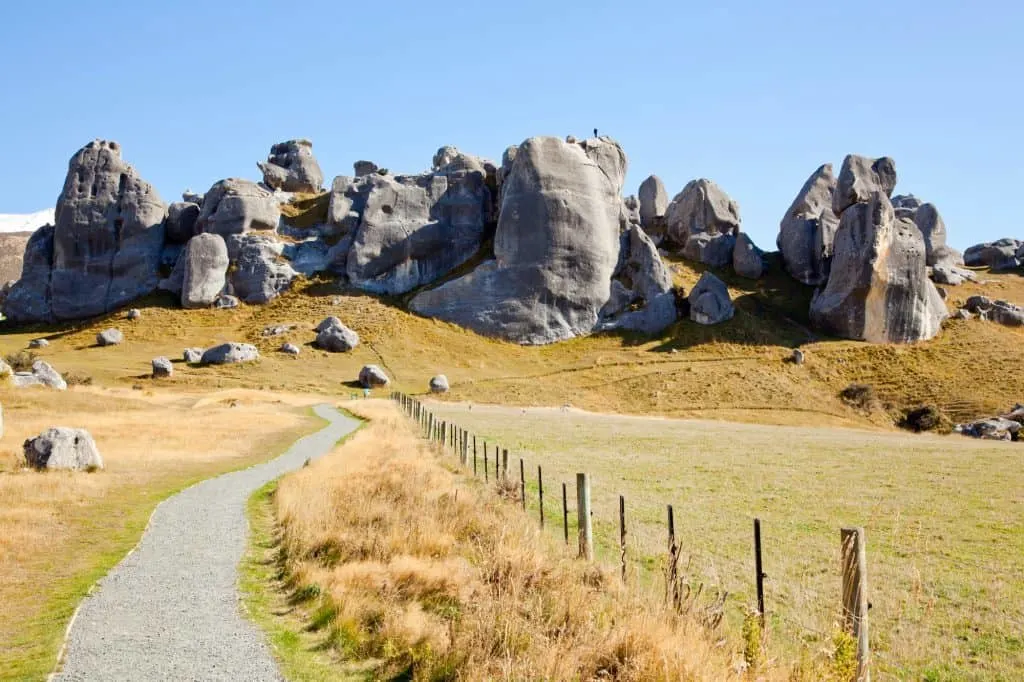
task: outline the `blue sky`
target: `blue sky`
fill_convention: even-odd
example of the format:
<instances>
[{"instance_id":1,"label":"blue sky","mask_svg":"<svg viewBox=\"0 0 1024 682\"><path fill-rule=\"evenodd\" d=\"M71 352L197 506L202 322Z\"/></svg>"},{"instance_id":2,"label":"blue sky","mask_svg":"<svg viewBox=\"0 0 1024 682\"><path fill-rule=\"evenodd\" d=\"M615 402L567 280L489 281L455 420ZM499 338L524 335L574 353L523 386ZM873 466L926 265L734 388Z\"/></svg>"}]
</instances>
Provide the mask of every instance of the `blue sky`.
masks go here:
<instances>
[{"instance_id":1,"label":"blue sky","mask_svg":"<svg viewBox=\"0 0 1024 682\"><path fill-rule=\"evenodd\" d=\"M327 177L350 173L353 160L367 158L400 173L423 170L443 143L498 160L505 147L533 135L587 135L595 127L621 141L631 161L626 193L633 193L649 173L659 174L673 196L692 178L716 180L740 205L744 228L763 246L773 248L779 220L806 178L820 163L839 165L846 152L895 157L900 180L897 192L911 192L938 205L956 247L1024 232L1013 206L1024 181L1022 114L1024 103L1024 10L1017 3L905 2L751 2L683 3L671 0L457 3L393 2L138 2L37 0L5 7L0 22L0 214L29 212L54 205L71 154L94 137L118 140L126 158L171 202L187 187L201 192L223 176L259 178L255 164L277 140L308 136Z\"/></svg>"}]
</instances>

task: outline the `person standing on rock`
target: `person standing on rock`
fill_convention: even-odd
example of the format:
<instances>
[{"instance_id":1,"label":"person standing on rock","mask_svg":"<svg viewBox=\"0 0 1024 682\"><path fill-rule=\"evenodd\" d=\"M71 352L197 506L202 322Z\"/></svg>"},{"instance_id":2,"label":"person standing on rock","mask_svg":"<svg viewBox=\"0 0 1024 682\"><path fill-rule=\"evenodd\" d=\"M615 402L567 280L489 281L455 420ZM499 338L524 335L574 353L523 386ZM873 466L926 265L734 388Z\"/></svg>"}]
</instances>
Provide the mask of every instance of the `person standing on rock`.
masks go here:
<instances>
[{"instance_id":1,"label":"person standing on rock","mask_svg":"<svg viewBox=\"0 0 1024 682\"><path fill-rule=\"evenodd\" d=\"M598 136L598 129L596 128L595 127L593 131L593 135L596 139Z\"/></svg>"}]
</instances>

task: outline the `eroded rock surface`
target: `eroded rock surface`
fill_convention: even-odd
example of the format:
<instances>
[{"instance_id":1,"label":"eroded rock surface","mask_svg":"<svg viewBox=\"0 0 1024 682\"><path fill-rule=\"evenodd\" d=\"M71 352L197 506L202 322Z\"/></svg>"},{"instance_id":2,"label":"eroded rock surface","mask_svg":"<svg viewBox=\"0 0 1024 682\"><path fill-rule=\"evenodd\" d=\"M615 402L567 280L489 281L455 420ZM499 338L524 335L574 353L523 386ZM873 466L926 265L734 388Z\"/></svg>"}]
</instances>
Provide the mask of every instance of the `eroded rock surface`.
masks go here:
<instances>
[{"instance_id":1,"label":"eroded rock surface","mask_svg":"<svg viewBox=\"0 0 1024 682\"><path fill-rule=\"evenodd\" d=\"M732 262L733 251L740 226L739 206L715 182L703 178L689 182L672 201L666 211L666 237L679 253L691 260L717 267L722 267Z\"/></svg>"},{"instance_id":2,"label":"eroded rock surface","mask_svg":"<svg viewBox=\"0 0 1024 682\"><path fill-rule=\"evenodd\" d=\"M777 244L787 272L798 281L811 286L819 286L828 280L828 265L833 252L833 243L839 220L832 207L837 182L830 164L823 164L808 178L781 221Z\"/></svg>"},{"instance_id":3,"label":"eroded rock surface","mask_svg":"<svg viewBox=\"0 0 1024 682\"><path fill-rule=\"evenodd\" d=\"M201 211L196 221L195 232L214 233L226 238L230 235L236 235L252 231L271 231L277 228L280 218L280 208L277 200L269 190L251 181L229 178L215 183L204 197Z\"/></svg>"},{"instance_id":4,"label":"eroded rock surface","mask_svg":"<svg viewBox=\"0 0 1024 682\"><path fill-rule=\"evenodd\" d=\"M264 183L269 187L287 192L299 192L312 193L319 192L323 182L323 174L317 161L312 152L312 142L305 139L295 139L273 145L267 160L257 164L263 175Z\"/></svg>"}]
</instances>

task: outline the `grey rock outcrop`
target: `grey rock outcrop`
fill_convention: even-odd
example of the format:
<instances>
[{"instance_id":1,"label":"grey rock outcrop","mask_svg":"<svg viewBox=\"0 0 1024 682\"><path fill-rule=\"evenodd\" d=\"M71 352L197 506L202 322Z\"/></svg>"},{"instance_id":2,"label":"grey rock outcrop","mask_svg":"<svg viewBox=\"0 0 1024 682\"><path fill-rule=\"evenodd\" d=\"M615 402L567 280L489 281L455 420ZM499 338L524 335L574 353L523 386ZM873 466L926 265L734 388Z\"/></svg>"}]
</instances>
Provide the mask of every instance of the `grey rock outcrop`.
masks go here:
<instances>
[{"instance_id":1,"label":"grey rock outcrop","mask_svg":"<svg viewBox=\"0 0 1024 682\"><path fill-rule=\"evenodd\" d=\"M374 185L375 174L366 174L355 177L339 176L333 180L329 200L327 219L329 228L327 236L338 237L353 236L358 227L370 191Z\"/></svg>"},{"instance_id":2,"label":"grey rock outcrop","mask_svg":"<svg viewBox=\"0 0 1024 682\"><path fill-rule=\"evenodd\" d=\"M665 229L665 218L669 203L669 199L664 184L658 176L652 174L641 183L638 194L639 204L639 214L642 225L647 233L657 242L663 236Z\"/></svg>"},{"instance_id":3,"label":"grey rock outcrop","mask_svg":"<svg viewBox=\"0 0 1024 682\"><path fill-rule=\"evenodd\" d=\"M984 296L971 296L965 303L965 307L969 312L977 314L980 319L994 322L1006 326L1015 327L1024 326L1024 309L1005 300L993 300Z\"/></svg>"},{"instance_id":4,"label":"grey rock outcrop","mask_svg":"<svg viewBox=\"0 0 1024 682\"><path fill-rule=\"evenodd\" d=\"M96 344L99 346L109 346L118 345L122 343L124 339L123 334L119 329L111 328L101 332L96 335Z\"/></svg>"},{"instance_id":5,"label":"grey rock outcrop","mask_svg":"<svg viewBox=\"0 0 1024 682\"><path fill-rule=\"evenodd\" d=\"M345 326L339 318L335 316L329 316L319 323L315 329L316 332L322 332L332 327L343 327Z\"/></svg>"},{"instance_id":6,"label":"grey rock outcrop","mask_svg":"<svg viewBox=\"0 0 1024 682\"><path fill-rule=\"evenodd\" d=\"M302 275L310 276L316 273L328 271L331 267L334 257L331 246L321 239L311 239L295 244L285 244L281 255L287 259L294 270Z\"/></svg>"},{"instance_id":7,"label":"grey rock outcrop","mask_svg":"<svg viewBox=\"0 0 1024 682\"><path fill-rule=\"evenodd\" d=\"M280 219L280 209L277 200L271 192L258 184L245 180L230 178L216 182L205 195L201 211L197 219L195 229L197 233L205 232L217 234L226 238L230 235L237 235L251 231L267 231L276 229Z\"/></svg>"},{"instance_id":8,"label":"grey rock outcrop","mask_svg":"<svg viewBox=\"0 0 1024 682\"><path fill-rule=\"evenodd\" d=\"M353 349L359 345L359 336L355 331L338 322L335 324L331 324L318 331L316 339L316 346L329 352L347 352ZM328 320L337 320L337 318L328 318Z\"/></svg>"},{"instance_id":9,"label":"grey rock outcrop","mask_svg":"<svg viewBox=\"0 0 1024 682\"><path fill-rule=\"evenodd\" d=\"M89 432L83 429L63 427L54 427L42 432L39 436L25 441L23 450L26 461L33 468L45 470L59 470L90 471L103 469L103 461L95 442Z\"/></svg>"},{"instance_id":10,"label":"grey rock outcrop","mask_svg":"<svg viewBox=\"0 0 1024 682\"><path fill-rule=\"evenodd\" d=\"M223 294L218 297L214 303L214 309L231 309L238 308L240 304L239 299L235 296L227 294Z\"/></svg>"},{"instance_id":11,"label":"grey rock outcrop","mask_svg":"<svg viewBox=\"0 0 1024 682\"><path fill-rule=\"evenodd\" d=\"M305 139L295 139L273 145L267 160L257 164L263 174L264 182L269 187L287 192L299 192L312 193L319 192L323 183L323 174L317 161L312 152L312 142Z\"/></svg>"},{"instance_id":12,"label":"grey rock outcrop","mask_svg":"<svg viewBox=\"0 0 1024 682\"><path fill-rule=\"evenodd\" d=\"M203 349L199 348L188 348L183 351L183 361L187 364L197 364L202 361Z\"/></svg>"},{"instance_id":13,"label":"grey rock outcrop","mask_svg":"<svg viewBox=\"0 0 1024 682\"><path fill-rule=\"evenodd\" d=\"M292 343L285 343L280 347L280 352L290 355L294 356L298 356L301 352L299 347Z\"/></svg>"},{"instance_id":14,"label":"grey rock outcrop","mask_svg":"<svg viewBox=\"0 0 1024 682\"><path fill-rule=\"evenodd\" d=\"M450 389L449 383L447 377L444 375L437 375L432 377L429 383L429 388L431 393L447 393Z\"/></svg>"},{"instance_id":15,"label":"grey rock outcrop","mask_svg":"<svg viewBox=\"0 0 1024 682\"><path fill-rule=\"evenodd\" d=\"M703 178L688 183L669 205L666 211L666 237L685 258L717 267L722 267L731 263L737 234L740 227L739 206L714 182Z\"/></svg>"},{"instance_id":16,"label":"grey rock outcrop","mask_svg":"<svg viewBox=\"0 0 1024 682\"><path fill-rule=\"evenodd\" d=\"M888 200L897 182L895 163L890 157L872 158L855 155L847 155L842 165L833 196L833 213L840 217L846 209L858 203L868 203L875 192L882 193Z\"/></svg>"},{"instance_id":17,"label":"grey rock outcrop","mask_svg":"<svg viewBox=\"0 0 1024 682\"><path fill-rule=\"evenodd\" d=\"M42 338L32 339L28 344L28 348L33 349L40 349L49 347L50 343L48 339Z\"/></svg>"},{"instance_id":18,"label":"grey rock outcrop","mask_svg":"<svg viewBox=\"0 0 1024 682\"><path fill-rule=\"evenodd\" d=\"M755 280L759 279L763 276L765 268L763 253L754 243L747 233L741 231L737 236L733 252L732 261L733 268L736 274L742 277Z\"/></svg>"},{"instance_id":19,"label":"grey rock outcrop","mask_svg":"<svg viewBox=\"0 0 1024 682\"><path fill-rule=\"evenodd\" d=\"M1018 421L1001 417L985 419L966 424L959 424L953 430L966 436L982 439L1007 441L1018 440L1022 426Z\"/></svg>"},{"instance_id":20,"label":"grey rock outcrop","mask_svg":"<svg viewBox=\"0 0 1024 682\"><path fill-rule=\"evenodd\" d=\"M228 254L235 267L230 275L233 293L245 303L256 304L266 303L275 298L290 287L298 274L282 256L284 245L266 236L255 234L234 234L226 239Z\"/></svg>"},{"instance_id":21,"label":"grey rock outcrop","mask_svg":"<svg viewBox=\"0 0 1024 682\"><path fill-rule=\"evenodd\" d=\"M164 242L164 219L168 209L156 190L143 180L134 168L123 161L118 143L97 140L85 146L71 158L65 183L57 202L55 227L30 240L26 253L22 279L13 288L5 303L4 314L16 321L67 320L80 319L109 312L155 289L158 281L158 269Z\"/></svg>"},{"instance_id":22,"label":"grey rock outcrop","mask_svg":"<svg viewBox=\"0 0 1024 682\"><path fill-rule=\"evenodd\" d=\"M229 265L229 257L226 242L220 235L212 233L203 233L195 236L188 242L179 262L183 263L182 271L181 304L186 309L206 308L212 305L224 290L226 283L226 276Z\"/></svg>"},{"instance_id":23,"label":"grey rock outcrop","mask_svg":"<svg viewBox=\"0 0 1024 682\"><path fill-rule=\"evenodd\" d=\"M1024 242L1011 238L1003 238L993 242L978 244L967 249L964 254L964 261L967 266L976 267L986 266L995 271L1002 271L1016 269L1024 262L1020 256L1024 250Z\"/></svg>"},{"instance_id":24,"label":"grey rock outcrop","mask_svg":"<svg viewBox=\"0 0 1024 682\"><path fill-rule=\"evenodd\" d=\"M155 378L162 378L171 377L173 374L173 364L167 357L159 357L152 360L152 376Z\"/></svg>"},{"instance_id":25,"label":"grey rock outcrop","mask_svg":"<svg viewBox=\"0 0 1024 682\"><path fill-rule=\"evenodd\" d=\"M200 208L198 204L189 202L175 202L170 204L165 222L165 228L166 240L171 243L180 244L186 244L196 233L196 226L200 213Z\"/></svg>"},{"instance_id":26,"label":"grey rock outcrop","mask_svg":"<svg viewBox=\"0 0 1024 682\"><path fill-rule=\"evenodd\" d=\"M735 310L728 293L728 289L724 282L710 272L705 272L688 296L688 300L690 304L690 316L691 320L703 325L713 325L727 321L734 316Z\"/></svg>"},{"instance_id":27,"label":"grey rock outcrop","mask_svg":"<svg viewBox=\"0 0 1024 682\"><path fill-rule=\"evenodd\" d=\"M921 233L925 244L927 265L932 268L931 277L936 283L954 286L959 285L966 281L975 281L976 277L973 272L962 267L964 263L963 255L947 245L947 230L939 212L933 204L924 202L912 195L899 195L893 198L894 212L897 218L912 220Z\"/></svg>"},{"instance_id":28,"label":"grey rock outcrop","mask_svg":"<svg viewBox=\"0 0 1024 682\"><path fill-rule=\"evenodd\" d=\"M812 323L827 332L841 337L878 343L905 343L929 339L936 335L948 313L934 285L927 276L925 243L919 229L908 218L897 218L887 195L896 180L886 175L882 190L874 191L868 203L860 202L849 205L842 214L834 245L834 254L828 283L812 300L810 315ZM891 161L880 165L889 169ZM851 156L843 165L845 171ZM851 183L856 188L863 183Z\"/></svg>"},{"instance_id":29,"label":"grey rock outcrop","mask_svg":"<svg viewBox=\"0 0 1024 682\"><path fill-rule=\"evenodd\" d=\"M359 374L359 383L365 388L370 388L386 386L390 381L385 372L378 365L366 365L361 370Z\"/></svg>"},{"instance_id":30,"label":"grey rock outcrop","mask_svg":"<svg viewBox=\"0 0 1024 682\"><path fill-rule=\"evenodd\" d=\"M447 320L481 333L525 344L544 344L590 333L598 322L598 313L610 298L611 280L618 261L622 190L627 160L620 146L608 137L568 143L559 138L539 137L526 140L514 153L514 161L503 161L500 213L494 243L494 260L486 261L470 273L415 296L409 307L421 315Z\"/></svg>"},{"instance_id":31,"label":"grey rock outcrop","mask_svg":"<svg viewBox=\"0 0 1024 682\"><path fill-rule=\"evenodd\" d=\"M639 225L633 225L622 235L619 252L619 261L613 274L610 297L600 312L599 330L625 329L651 334L659 332L677 320L677 313L671 275L661 258L653 241Z\"/></svg>"},{"instance_id":32,"label":"grey rock outcrop","mask_svg":"<svg viewBox=\"0 0 1024 682\"><path fill-rule=\"evenodd\" d=\"M200 359L201 364L234 364L254 361L259 359L259 353L255 346L249 344L229 342L215 346L204 351Z\"/></svg>"},{"instance_id":33,"label":"grey rock outcrop","mask_svg":"<svg viewBox=\"0 0 1024 682\"><path fill-rule=\"evenodd\" d=\"M353 163L354 175L357 177L369 175L376 173L379 169L378 165L373 162L364 160L360 160Z\"/></svg>"},{"instance_id":34,"label":"grey rock outcrop","mask_svg":"<svg viewBox=\"0 0 1024 682\"><path fill-rule=\"evenodd\" d=\"M11 377L12 384L16 387L22 387L41 386L58 390L67 390L67 385L64 379L54 368L44 361L37 360L33 363L31 372L16 372Z\"/></svg>"},{"instance_id":35,"label":"grey rock outcrop","mask_svg":"<svg viewBox=\"0 0 1024 682\"><path fill-rule=\"evenodd\" d=\"M787 272L798 281L811 286L819 286L828 280L828 265L833 252L833 243L839 220L832 208L834 194L837 182L830 164L823 164L807 180L782 219L777 244Z\"/></svg>"}]
</instances>

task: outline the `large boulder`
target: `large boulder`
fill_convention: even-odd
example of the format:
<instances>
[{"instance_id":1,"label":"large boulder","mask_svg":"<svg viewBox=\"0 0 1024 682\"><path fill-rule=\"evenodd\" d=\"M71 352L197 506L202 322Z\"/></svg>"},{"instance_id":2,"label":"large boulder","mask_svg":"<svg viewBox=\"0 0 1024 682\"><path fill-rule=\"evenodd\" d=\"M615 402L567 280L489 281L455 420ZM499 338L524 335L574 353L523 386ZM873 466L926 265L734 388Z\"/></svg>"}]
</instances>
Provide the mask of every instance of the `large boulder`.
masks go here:
<instances>
[{"instance_id":1,"label":"large boulder","mask_svg":"<svg viewBox=\"0 0 1024 682\"><path fill-rule=\"evenodd\" d=\"M273 145L267 160L257 164L263 174L264 182L269 187L287 192L297 192L314 193L320 191L323 181L323 174L319 165L312 152L312 142L305 139L295 139Z\"/></svg>"},{"instance_id":2,"label":"large boulder","mask_svg":"<svg viewBox=\"0 0 1024 682\"><path fill-rule=\"evenodd\" d=\"M354 173L356 177L369 175L376 173L379 169L378 165L373 162L365 160L359 160L353 163L353 167Z\"/></svg>"},{"instance_id":3,"label":"large boulder","mask_svg":"<svg viewBox=\"0 0 1024 682\"><path fill-rule=\"evenodd\" d=\"M969 312L977 314L980 319L990 321L1007 326L1015 327L1024 326L1024 309L1005 300L993 300L983 296L972 296L965 302L965 307Z\"/></svg>"},{"instance_id":4,"label":"large boulder","mask_svg":"<svg viewBox=\"0 0 1024 682\"><path fill-rule=\"evenodd\" d=\"M742 277L755 280L760 279L764 273L765 267L763 252L754 243L747 233L741 231L737 236L733 251L732 262L733 268L736 274Z\"/></svg>"},{"instance_id":5,"label":"large boulder","mask_svg":"<svg viewBox=\"0 0 1024 682\"><path fill-rule=\"evenodd\" d=\"M96 344L99 346L109 346L118 345L122 343L124 339L123 334L121 331L115 328L111 328L100 332L96 336Z\"/></svg>"},{"instance_id":6,"label":"large boulder","mask_svg":"<svg viewBox=\"0 0 1024 682\"><path fill-rule=\"evenodd\" d=\"M437 375L432 377L429 383L429 388L431 393L447 393L450 388L448 380L445 375Z\"/></svg>"},{"instance_id":7,"label":"large boulder","mask_svg":"<svg viewBox=\"0 0 1024 682\"><path fill-rule=\"evenodd\" d=\"M884 194L887 199L891 196L897 182L895 163L890 157L872 158L855 155L848 155L843 162L833 195L832 209L835 215L841 216L846 209L858 203L868 203L875 192Z\"/></svg>"},{"instance_id":8,"label":"large boulder","mask_svg":"<svg viewBox=\"0 0 1024 682\"><path fill-rule=\"evenodd\" d=\"M191 364L197 364L202 361L203 349L199 348L185 348L182 355L184 363Z\"/></svg>"},{"instance_id":9,"label":"large boulder","mask_svg":"<svg viewBox=\"0 0 1024 682\"><path fill-rule=\"evenodd\" d=\"M212 305L225 288L229 259L226 242L220 235L212 233L205 233L194 236L188 243L180 259L183 264L182 272L181 303L185 309L204 308Z\"/></svg>"},{"instance_id":10,"label":"large boulder","mask_svg":"<svg viewBox=\"0 0 1024 682\"><path fill-rule=\"evenodd\" d=\"M337 324L332 324L321 330L319 330L316 339L316 346L329 352L346 352L350 351L359 345L359 336L355 331L338 322Z\"/></svg>"},{"instance_id":11,"label":"large boulder","mask_svg":"<svg viewBox=\"0 0 1024 682\"><path fill-rule=\"evenodd\" d=\"M1020 257L1024 252L1024 242L1011 238L1003 238L993 242L978 244L967 249L964 254L964 261L967 266L975 267L988 266L992 271L1010 270L1018 268L1024 260Z\"/></svg>"},{"instance_id":12,"label":"large boulder","mask_svg":"<svg viewBox=\"0 0 1024 682\"><path fill-rule=\"evenodd\" d=\"M664 184L658 176L652 174L641 183L638 194L639 204L639 214L642 225L647 233L657 242L662 237L665 229L665 216L668 208L669 200Z\"/></svg>"},{"instance_id":13,"label":"large boulder","mask_svg":"<svg viewBox=\"0 0 1024 682\"><path fill-rule=\"evenodd\" d=\"M835 239L833 259L828 283L812 300L810 316L813 323L825 331L840 337L879 343L904 343L929 339L936 335L948 314L944 303L927 275L925 243L920 231L908 218L897 218L887 195L895 181L885 180L890 189L874 191L869 202L854 203L843 212Z\"/></svg>"},{"instance_id":14,"label":"large boulder","mask_svg":"<svg viewBox=\"0 0 1024 682\"><path fill-rule=\"evenodd\" d=\"M65 427L54 427L42 432L39 436L25 441L23 448L25 458L28 464L34 468L46 470L60 470L91 471L103 469L103 460L93 439L87 430Z\"/></svg>"},{"instance_id":15,"label":"large boulder","mask_svg":"<svg viewBox=\"0 0 1024 682\"><path fill-rule=\"evenodd\" d=\"M808 178L781 221L777 244L787 272L798 281L811 286L819 286L828 280L828 264L832 255L834 237L839 221L832 208L836 181L831 164L823 164Z\"/></svg>"},{"instance_id":16,"label":"large boulder","mask_svg":"<svg viewBox=\"0 0 1024 682\"><path fill-rule=\"evenodd\" d=\"M215 346L204 351L200 360L200 364L234 364L254 361L259 359L259 353L255 346L249 344L229 342Z\"/></svg>"},{"instance_id":17,"label":"large boulder","mask_svg":"<svg viewBox=\"0 0 1024 682\"><path fill-rule=\"evenodd\" d=\"M159 357L152 360L152 376L155 378L165 378L173 376L173 364L167 357Z\"/></svg>"},{"instance_id":18,"label":"large boulder","mask_svg":"<svg viewBox=\"0 0 1024 682\"><path fill-rule=\"evenodd\" d=\"M166 241L176 244L186 244L196 233L196 224L201 211L198 204L190 202L175 202L170 204L165 222Z\"/></svg>"},{"instance_id":19,"label":"large boulder","mask_svg":"<svg viewBox=\"0 0 1024 682\"><path fill-rule=\"evenodd\" d=\"M57 390L66 390L67 384L61 375L50 365L44 361L40 360L36 360L32 366L32 374L41 385Z\"/></svg>"},{"instance_id":20,"label":"large boulder","mask_svg":"<svg viewBox=\"0 0 1024 682\"><path fill-rule=\"evenodd\" d=\"M282 256L284 244L268 237L257 234L233 234L226 239L228 254L231 261L235 265L230 275L230 279L234 294L244 302L252 304L267 303L289 288L297 276L296 272Z\"/></svg>"},{"instance_id":21,"label":"large boulder","mask_svg":"<svg viewBox=\"0 0 1024 682\"><path fill-rule=\"evenodd\" d=\"M333 180L329 198L327 218L328 225L327 234L332 237L341 238L355 234L360 222L370 190L375 186L374 182L379 176L375 173L359 174L355 177L343 176L338 176Z\"/></svg>"},{"instance_id":22,"label":"large boulder","mask_svg":"<svg viewBox=\"0 0 1024 682\"><path fill-rule=\"evenodd\" d=\"M712 180L702 179L690 181L673 200L666 210L666 237L685 258L717 267L722 267L731 263L737 234L740 227L739 206Z\"/></svg>"},{"instance_id":23,"label":"large boulder","mask_svg":"<svg viewBox=\"0 0 1024 682\"><path fill-rule=\"evenodd\" d=\"M359 374L359 383L365 388L370 388L386 386L390 381L385 372L378 365L366 365L361 370Z\"/></svg>"},{"instance_id":24,"label":"large boulder","mask_svg":"<svg viewBox=\"0 0 1024 682\"><path fill-rule=\"evenodd\" d=\"M734 316L735 310L729 296L728 289L724 282L710 272L705 272L688 296L691 320L703 325L713 325L727 321Z\"/></svg>"},{"instance_id":25,"label":"large boulder","mask_svg":"<svg viewBox=\"0 0 1024 682\"><path fill-rule=\"evenodd\" d=\"M954 431L966 436L983 439L1009 441L1018 439L1022 428L1019 421L1002 417L994 417L956 426Z\"/></svg>"},{"instance_id":26,"label":"large boulder","mask_svg":"<svg viewBox=\"0 0 1024 682\"><path fill-rule=\"evenodd\" d=\"M230 235L236 235L255 230L260 231L276 230L280 219L280 208L277 200L269 190L251 181L230 178L216 182L204 196L201 211L196 222L195 232L214 233L226 238Z\"/></svg>"},{"instance_id":27,"label":"large boulder","mask_svg":"<svg viewBox=\"0 0 1024 682\"><path fill-rule=\"evenodd\" d=\"M414 297L409 307L417 313L450 321L485 335L498 337L524 344L544 344L590 333L598 322L598 313L609 299L612 277L618 261L622 191L627 159L619 144L605 137L574 143L550 136L527 139L503 164L500 213L494 243L494 259L484 262L472 272Z\"/></svg>"},{"instance_id":28,"label":"large boulder","mask_svg":"<svg viewBox=\"0 0 1024 682\"><path fill-rule=\"evenodd\" d=\"M632 225L621 237L618 263L613 274L610 297L600 312L599 330L625 329L653 334L661 331L677 319L677 314L671 274L661 258L653 241L639 225Z\"/></svg>"},{"instance_id":29,"label":"large boulder","mask_svg":"<svg viewBox=\"0 0 1024 682\"><path fill-rule=\"evenodd\" d=\"M119 145L115 142L97 140L86 145L71 158L63 190L57 199L55 227L29 242L23 274L29 275L13 289L5 305L5 314L12 319L26 321L79 319L106 313L155 290L158 280L158 270L164 242L164 219L168 209L154 188L142 179L134 168L123 161Z\"/></svg>"}]
</instances>

